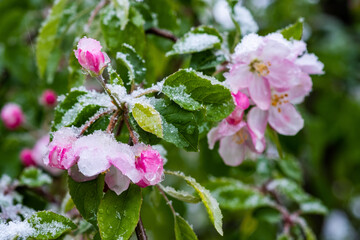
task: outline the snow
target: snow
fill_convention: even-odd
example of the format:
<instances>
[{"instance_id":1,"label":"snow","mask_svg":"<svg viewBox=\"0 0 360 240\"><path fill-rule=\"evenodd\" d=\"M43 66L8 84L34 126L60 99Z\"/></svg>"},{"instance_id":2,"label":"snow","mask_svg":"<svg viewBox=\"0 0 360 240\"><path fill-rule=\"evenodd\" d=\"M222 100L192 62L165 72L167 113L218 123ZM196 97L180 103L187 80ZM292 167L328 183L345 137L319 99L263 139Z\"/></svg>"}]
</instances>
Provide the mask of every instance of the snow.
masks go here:
<instances>
[{"instance_id":1,"label":"snow","mask_svg":"<svg viewBox=\"0 0 360 240\"><path fill-rule=\"evenodd\" d=\"M35 230L30 225L27 221L12 221L14 222L5 223L1 223L0 226L0 239L3 240L12 240L16 238L17 239L26 239L32 235L34 234Z\"/></svg>"},{"instance_id":2,"label":"snow","mask_svg":"<svg viewBox=\"0 0 360 240\"><path fill-rule=\"evenodd\" d=\"M197 52L211 48L215 44L217 44L221 42L219 38L219 37L212 35L204 33L190 33L186 35L185 34L184 38L179 41L173 45L173 50L167 53L166 55L168 56L175 53L184 53Z\"/></svg>"}]
</instances>

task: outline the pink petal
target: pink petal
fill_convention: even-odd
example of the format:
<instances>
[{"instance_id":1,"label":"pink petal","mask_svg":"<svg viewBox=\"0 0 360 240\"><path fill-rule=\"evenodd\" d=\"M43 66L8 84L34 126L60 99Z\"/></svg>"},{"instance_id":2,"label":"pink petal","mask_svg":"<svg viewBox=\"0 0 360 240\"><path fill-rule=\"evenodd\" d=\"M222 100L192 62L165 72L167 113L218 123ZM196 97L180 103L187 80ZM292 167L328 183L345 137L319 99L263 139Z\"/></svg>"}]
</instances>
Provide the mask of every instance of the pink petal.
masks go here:
<instances>
[{"instance_id":1,"label":"pink petal","mask_svg":"<svg viewBox=\"0 0 360 240\"><path fill-rule=\"evenodd\" d=\"M286 103L281 105L277 108L272 106L269 110L269 123L274 130L283 135L294 135L303 128L304 124L304 122L301 116L297 111L294 106L290 103Z\"/></svg>"},{"instance_id":2,"label":"pink petal","mask_svg":"<svg viewBox=\"0 0 360 240\"><path fill-rule=\"evenodd\" d=\"M110 167L109 172L106 173L105 177L105 181L108 187L118 195L119 195L124 191L128 189L130 183L130 179L121 173L118 169L114 167Z\"/></svg>"},{"instance_id":3,"label":"pink petal","mask_svg":"<svg viewBox=\"0 0 360 240\"><path fill-rule=\"evenodd\" d=\"M226 165L233 166L237 166L242 163L245 157L246 149L246 145L244 144L238 144L236 141L236 137L234 136L229 136L222 138L220 142L219 153Z\"/></svg>"},{"instance_id":4,"label":"pink petal","mask_svg":"<svg viewBox=\"0 0 360 240\"><path fill-rule=\"evenodd\" d=\"M268 111L264 111L260 109L257 107L253 107L249 112L247 116L248 127L249 127L251 131L255 134L256 138L262 138L264 137L268 119Z\"/></svg>"},{"instance_id":5,"label":"pink petal","mask_svg":"<svg viewBox=\"0 0 360 240\"><path fill-rule=\"evenodd\" d=\"M229 72L224 74L224 76L226 79L226 83L228 83L232 91L233 92L237 92L243 88L247 88L249 84L253 79L254 78L253 73L250 72L250 68L248 64L238 63L236 63L232 65L231 64Z\"/></svg>"},{"instance_id":6,"label":"pink petal","mask_svg":"<svg viewBox=\"0 0 360 240\"><path fill-rule=\"evenodd\" d=\"M246 94L245 94L240 91L239 91L235 94L236 93L232 93L232 95L236 104L236 106L242 109L243 110L247 109L248 108L250 104L249 99Z\"/></svg>"},{"instance_id":7,"label":"pink petal","mask_svg":"<svg viewBox=\"0 0 360 240\"><path fill-rule=\"evenodd\" d=\"M312 86L312 81L308 74L304 73L301 73L299 76L299 83L286 92L288 94L288 98L292 104L297 104L303 102L305 96L306 96L311 92Z\"/></svg>"},{"instance_id":8,"label":"pink petal","mask_svg":"<svg viewBox=\"0 0 360 240\"><path fill-rule=\"evenodd\" d=\"M248 90L249 89L250 96L251 98L254 102L260 109L265 110L269 109L271 101L271 94L269 82L264 78L260 77L256 77L250 82Z\"/></svg>"},{"instance_id":9,"label":"pink petal","mask_svg":"<svg viewBox=\"0 0 360 240\"><path fill-rule=\"evenodd\" d=\"M83 38L79 40L78 45L77 44L78 49L82 49L83 51L87 51L94 52L101 51L102 47L99 41L96 40L91 38L83 37Z\"/></svg>"},{"instance_id":10,"label":"pink petal","mask_svg":"<svg viewBox=\"0 0 360 240\"><path fill-rule=\"evenodd\" d=\"M221 139L225 137L230 136L234 134L246 125L246 123L242 122L236 125L229 124L226 120L223 120L218 126L210 130L207 136L208 138L209 149L213 149L216 142Z\"/></svg>"},{"instance_id":11,"label":"pink petal","mask_svg":"<svg viewBox=\"0 0 360 240\"><path fill-rule=\"evenodd\" d=\"M88 177L84 175L80 172L78 167L77 165L73 165L72 167L68 169L68 173L70 177L71 176L72 179L78 182L83 182L92 180L97 178L98 175L95 175L91 177Z\"/></svg>"},{"instance_id":12,"label":"pink petal","mask_svg":"<svg viewBox=\"0 0 360 240\"><path fill-rule=\"evenodd\" d=\"M280 59L282 60L273 61L271 62L271 66L269 66L269 69L270 73L266 77L273 88L284 89L288 89L292 86L298 82L298 77L301 72L298 66L296 65L292 62L286 59Z\"/></svg>"},{"instance_id":13,"label":"pink petal","mask_svg":"<svg viewBox=\"0 0 360 240\"><path fill-rule=\"evenodd\" d=\"M304 54L302 57L298 58L295 62L305 73L312 74L323 74L324 72L323 73L324 64L318 60L317 56L316 56L313 54Z\"/></svg>"}]
</instances>

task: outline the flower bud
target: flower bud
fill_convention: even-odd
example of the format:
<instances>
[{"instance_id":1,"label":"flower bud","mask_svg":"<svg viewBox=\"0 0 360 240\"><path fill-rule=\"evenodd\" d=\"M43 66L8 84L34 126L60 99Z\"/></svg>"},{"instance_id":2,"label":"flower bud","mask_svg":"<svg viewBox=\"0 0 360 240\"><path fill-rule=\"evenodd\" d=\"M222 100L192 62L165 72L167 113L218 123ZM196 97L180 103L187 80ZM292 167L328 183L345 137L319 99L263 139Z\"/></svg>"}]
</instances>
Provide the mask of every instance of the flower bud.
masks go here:
<instances>
[{"instance_id":1,"label":"flower bud","mask_svg":"<svg viewBox=\"0 0 360 240\"><path fill-rule=\"evenodd\" d=\"M20 107L20 106L14 103L7 103L3 108L1 112L1 118L7 128L12 130L15 129L21 125L25 120L25 118L21 108Z\"/></svg>"},{"instance_id":2,"label":"flower bud","mask_svg":"<svg viewBox=\"0 0 360 240\"><path fill-rule=\"evenodd\" d=\"M21 161L22 162L24 166L28 167L29 166L35 166L36 164L32 156L32 150L27 148L23 149L20 153L20 157Z\"/></svg>"},{"instance_id":3,"label":"flower bud","mask_svg":"<svg viewBox=\"0 0 360 240\"><path fill-rule=\"evenodd\" d=\"M90 74L99 75L101 74L103 70L110 61L110 60L106 53L102 52L101 51L102 47L99 41L96 40L91 38L83 37L78 43L77 47L78 49L74 51L76 57L81 65L85 70L89 71Z\"/></svg>"},{"instance_id":4,"label":"flower bud","mask_svg":"<svg viewBox=\"0 0 360 240\"><path fill-rule=\"evenodd\" d=\"M162 180L163 170L163 160L158 152L150 147L147 148L141 152L140 156L136 156L136 163L135 161L136 168L141 174L142 175L142 179L137 183L136 184L141 187L145 187L150 185L154 185L158 183Z\"/></svg>"},{"instance_id":5,"label":"flower bud","mask_svg":"<svg viewBox=\"0 0 360 240\"><path fill-rule=\"evenodd\" d=\"M52 142L48 146L49 153L44 159L44 163L49 166L61 169L67 169L74 165L76 158L71 152L73 143L77 140L77 135L72 128L63 128L54 133Z\"/></svg>"},{"instance_id":6,"label":"flower bud","mask_svg":"<svg viewBox=\"0 0 360 240\"><path fill-rule=\"evenodd\" d=\"M47 107L54 107L56 105L57 101L57 94L52 90L48 89L44 91L41 97L40 102L43 105Z\"/></svg>"}]
</instances>

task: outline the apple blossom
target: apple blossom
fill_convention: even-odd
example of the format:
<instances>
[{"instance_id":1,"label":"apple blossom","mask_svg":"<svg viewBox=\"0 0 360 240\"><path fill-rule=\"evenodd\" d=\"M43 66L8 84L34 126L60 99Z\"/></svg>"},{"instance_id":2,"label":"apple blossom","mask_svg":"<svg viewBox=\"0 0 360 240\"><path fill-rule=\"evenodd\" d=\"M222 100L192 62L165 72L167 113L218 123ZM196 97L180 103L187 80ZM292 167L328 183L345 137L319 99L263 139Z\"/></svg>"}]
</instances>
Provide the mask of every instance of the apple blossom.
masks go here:
<instances>
[{"instance_id":1,"label":"apple blossom","mask_svg":"<svg viewBox=\"0 0 360 240\"><path fill-rule=\"evenodd\" d=\"M27 148L23 149L20 153L20 159L24 166L28 167L29 166L35 166L36 164L32 156L32 150Z\"/></svg>"},{"instance_id":2,"label":"apple blossom","mask_svg":"<svg viewBox=\"0 0 360 240\"><path fill-rule=\"evenodd\" d=\"M53 90L49 89L48 89L44 91L41 96L40 103L45 106L50 107L54 107L56 105L57 99L57 95Z\"/></svg>"},{"instance_id":3,"label":"apple blossom","mask_svg":"<svg viewBox=\"0 0 360 240\"><path fill-rule=\"evenodd\" d=\"M91 38L84 37L78 42L77 49L78 50L74 50L75 55L79 62L82 67L90 73L96 75L100 75L104 69L110 61L110 60L106 53L105 52L101 52L102 47L99 41L96 40Z\"/></svg>"},{"instance_id":4,"label":"apple blossom","mask_svg":"<svg viewBox=\"0 0 360 240\"><path fill-rule=\"evenodd\" d=\"M24 123L25 119L23 112L20 106L14 103L8 103L2 108L1 113L1 118L4 123L4 124L8 129L13 130L17 128Z\"/></svg>"}]
</instances>

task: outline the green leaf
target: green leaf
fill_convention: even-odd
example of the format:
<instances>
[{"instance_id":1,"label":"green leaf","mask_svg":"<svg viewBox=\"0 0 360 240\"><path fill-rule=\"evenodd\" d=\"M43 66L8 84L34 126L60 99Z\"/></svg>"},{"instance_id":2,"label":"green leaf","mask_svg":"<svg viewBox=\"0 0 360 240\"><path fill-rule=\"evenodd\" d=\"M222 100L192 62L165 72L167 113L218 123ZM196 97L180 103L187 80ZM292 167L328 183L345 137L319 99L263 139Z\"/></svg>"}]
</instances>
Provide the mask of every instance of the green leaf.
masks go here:
<instances>
[{"instance_id":1,"label":"green leaf","mask_svg":"<svg viewBox=\"0 0 360 240\"><path fill-rule=\"evenodd\" d=\"M115 8L116 14L119 19L121 23L121 30L125 30L124 29L128 21L129 14L130 4L128 0L112 0L112 2Z\"/></svg>"},{"instance_id":2,"label":"green leaf","mask_svg":"<svg viewBox=\"0 0 360 240\"><path fill-rule=\"evenodd\" d=\"M222 208L232 210L246 210L253 209L266 206L271 206L273 203L270 198L264 195L259 191L237 180L229 178L213 178L206 186L217 200Z\"/></svg>"},{"instance_id":3,"label":"green leaf","mask_svg":"<svg viewBox=\"0 0 360 240\"><path fill-rule=\"evenodd\" d=\"M190 111L195 111L203 109L206 110L206 120L211 121L219 121L228 116L234 109L234 103L229 89L220 82L213 78L192 70L183 69L167 77L164 81L162 92L183 108Z\"/></svg>"},{"instance_id":4,"label":"green leaf","mask_svg":"<svg viewBox=\"0 0 360 240\"><path fill-rule=\"evenodd\" d=\"M198 151L198 129L195 117L193 113L189 111L183 109L173 102L167 99L156 99L152 98L152 103L156 110L160 113L162 122L163 135L163 139L168 142L172 143L179 147L183 148L189 151Z\"/></svg>"},{"instance_id":5,"label":"green leaf","mask_svg":"<svg viewBox=\"0 0 360 240\"><path fill-rule=\"evenodd\" d=\"M286 177L290 178L298 183L301 183L302 181L302 170L300 165L298 161L293 157L289 156L286 156L282 159L275 161L278 166L279 166L280 170Z\"/></svg>"},{"instance_id":6,"label":"green leaf","mask_svg":"<svg viewBox=\"0 0 360 240\"><path fill-rule=\"evenodd\" d=\"M133 47L125 43L126 44L123 44L120 51L116 53L116 59L128 69L129 79L131 84L135 83L140 83L144 81L145 79L146 74L145 61L138 55Z\"/></svg>"},{"instance_id":7,"label":"green leaf","mask_svg":"<svg viewBox=\"0 0 360 240\"><path fill-rule=\"evenodd\" d=\"M137 224L139 219L141 206L142 202L141 191L140 187L132 184L127 191L124 192L119 195L112 191L107 191L99 207L98 214L98 222L101 238L101 239L105 240L120 239L129 239L131 236Z\"/></svg>"},{"instance_id":8,"label":"green leaf","mask_svg":"<svg viewBox=\"0 0 360 240\"><path fill-rule=\"evenodd\" d=\"M41 29L40 29L36 44L36 58L39 74L42 79L46 71L49 58L52 53L55 46L57 32L62 15L67 2L67 0L57 0L52 8L52 9L47 18L43 24Z\"/></svg>"},{"instance_id":9,"label":"green leaf","mask_svg":"<svg viewBox=\"0 0 360 240\"><path fill-rule=\"evenodd\" d=\"M90 181L82 182L77 182L73 180L69 175L68 182L69 192L74 203L76 207L79 211L83 218L97 227L97 211L101 200L103 195L104 181L104 176L102 173L98 178Z\"/></svg>"},{"instance_id":10,"label":"green leaf","mask_svg":"<svg viewBox=\"0 0 360 240\"><path fill-rule=\"evenodd\" d=\"M169 186L162 186L160 183L159 185L164 192L168 195L178 200L190 203L197 203L202 200L198 197L194 196L191 194L185 191L181 190L177 190Z\"/></svg>"},{"instance_id":11,"label":"green leaf","mask_svg":"<svg viewBox=\"0 0 360 240\"><path fill-rule=\"evenodd\" d=\"M117 73L111 66L110 63L107 68L109 76L110 84L124 86L123 80L121 78Z\"/></svg>"},{"instance_id":12,"label":"green leaf","mask_svg":"<svg viewBox=\"0 0 360 240\"><path fill-rule=\"evenodd\" d=\"M304 191L297 183L292 181L288 179L275 179L270 182L268 186L269 189L273 189L277 191L285 196L289 199L299 204L301 209L303 213L326 214L327 212L327 208L317 199L311 196L305 192Z\"/></svg>"},{"instance_id":13,"label":"green leaf","mask_svg":"<svg viewBox=\"0 0 360 240\"><path fill-rule=\"evenodd\" d=\"M293 239L290 235L286 234L281 234L277 236L276 240L293 240Z\"/></svg>"},{"instance_id":14,"label":"green leaf","mask_svg":"<svg viewBox=\"0 0 360 240\"><path fill-rule=\"evenodd\" d=\"M153 21L153 25L158 28L165 29L172 31L177 30L179 27L179 22L176 15L175 5L174 1L170 0L158 0L154 1L150 0L145 0L145 1L140 4L142 4L146 3L147 5L150 9L149 10L154 18Z\"/></svg>"},{"instance_id":15,"label":"green leaf","mask_svg":"<svg viewBox=\"0 0 360 240\"><path fill-rule=\"evenodd\" d=\"M129 12L129 16L127 20L121 17L119 19L118 13L114 5L111 4L102 9L101 14L101 29L107 46L113 54L121 50L123 44L126 43L130 45L135 48L136 52L141 55L145 46L145 35L143 27L144 21L140 13L134 8L130 6Z\"/></svg>"},{"instance_id":16,"label":"green leaf","mask_svg":"<svg viewBox=\"0 0 360 240\"><path fill-rule=\"evenodd\" d=\"M175 218L175 234L176 240L196 240L198 239L192 228L185 219L178 215L176 215Z\"/></svg>"},{"instance_id":17,"label":"green leaf","mask_svg":"<svg viewBox=\"0 0 360 240\"><path fill-rule=\"evenodd\" d=\"M303 26L304 20L303 18L299 18L297 22L279 31L287 40L295 39L293 40L301 40L303 32Z\"/></svg>"},{"instance_id":18,"label":"green leaf","mask_svg":"<svg viewBox=\"0 0 360 240\"><path fill-rule=\"evenodd\" d=\"M39 169L34 167L28 167L30 168L25 168L23 172L21 173L20 178L19 180L20 184L25 185L31 187L40 187L47 184L51 184L52 180L50 176L44 173Z\"/></svg>"},{"instance_id":19,"label":"green leaf","mask_svg":"<svg viewBox=\"0 0 360 240\"><path fill-rule=\"evenodd\" d=\"M214 197L210 194L209 190L206 189L198 183L196 181L194 178L187 176L186 177L183 173L179 172L166 171L167 174L169 174L183 178L191 187L193 187L198 194L207 210L210 219L212 223L217 231L221 236L223 235L222 224L222 219L223 217L221 211L219 207L219 204Z\"/></svg>"},{"instance_id":20,"label":"green leaf","mask_svg":"<svg viewBox=\"0 0 360 240\"><path fill-rule=\"evenodd\" d=\"M85 73L84 75L82 68L81 68L77 59L75 56L76 55L72 52L69 57L68 72L69 70L68 83L68 88L71 89L71 88L83 86L85 81L86 75Z\"/></svg>"},{"instance_id":21,"label":"green leaf","mask_svg":"<svg viewBox=\"0 0 360 240\"><path fill-rule=\"evenodd\" d=\"M141 128L146 131L152 133L161 138L163 137L163 133L162 124L161 118L159 112L154 109L151 105L139 103L135 103L135 104L132 108L132 113L134 118Z\"/></svg>"},{"instance_id":22,"label":"green leaf","mask_svg":"<svg viewBox=\"0 0 360 240\"><path fill-rule=\"evenodd\" d=\"M74 89L69 93L68 93L55 109L55 114L51 129L53 132L63 127L67 127L72 126L79 127L86 123L89 119L96 114L100 114L112 107L114 107L109 96L103 93L99 93L94 91L89 92L85 90Z\"/></svg>"},{"instance_id":23,"label":"green leaf","mask_svg":"<svg viewBox=\"0 0 360 240\"><path fill-rule=\"evenodd\" d=\"M34 214L27 220L30 225L35 231L31 236L36 239L45 239L43 240L51 239L55 239L59 237L64 233L71 230L76 228L76 225L69 219L61 215L54 213L50 211L42 211Z\"/></svg>"},{"instance_id":24,"label":"green leaf","mask_svg":"<svg viewBox=\"0 0 360 240\"><path fill-rule=\"evenodd\" d=\"M205 70L214 68L221 64L226 60L224 55L217 55L212 51L210 50L202 52L192 54L190 65L191 68L195 70Z\"/></svg>"},{"instance_id":25,"label":"green leaf","mask_svg":"<svg viewBox=\"0 0 360 240\"><path fill-rule=\"evenodd\" d=\"M131 113L130 112L129 117L130 123L132 128L139 136L139 141L149 145L154 145L158 144L161 140L161 138L159 138L155 135L149 132L143 130L138 124Z\"/></svg>"},{"instance_id":26,"label":"green leaf","mask_svg":"<svg viewBox=\"0 0 360 240\"><path fill-rule=\"evenodd\" d=\"M218 50L221 46L222 40L221 36L216 29L206 26L201 26L194 29L187 33L174 44L171 51L167 52L166 55L169 56L173 55L200 52L210 49L217 48Z\"/></svg>"}]
</instances>

